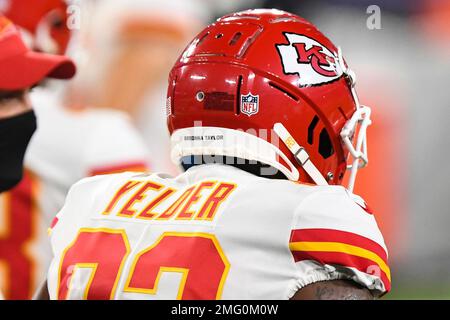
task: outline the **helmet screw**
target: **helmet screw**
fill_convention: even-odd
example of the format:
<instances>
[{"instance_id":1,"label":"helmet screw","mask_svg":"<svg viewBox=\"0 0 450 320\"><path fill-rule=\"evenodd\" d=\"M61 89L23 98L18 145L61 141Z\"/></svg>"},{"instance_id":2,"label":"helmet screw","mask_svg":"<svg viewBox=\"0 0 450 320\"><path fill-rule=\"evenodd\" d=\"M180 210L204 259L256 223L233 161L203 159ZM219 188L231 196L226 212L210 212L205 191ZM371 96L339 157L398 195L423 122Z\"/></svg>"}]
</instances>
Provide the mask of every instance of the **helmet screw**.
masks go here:
<instances>
[{"instance_id":1,"label":"helmet screw","mask_svg":"<svg viewBox=\"0 0 450 320\"><path fill-rule=\"evenodd\" d=\"M327 175L327 181L331 181L334 177L334 175L330 172L328 172Z\"/></svg>"},{"instance_id":2,"label":"helmet screw","mask_svg":"<svg viewBox=\"0 0 450 320\"><path fill-rule=\"evenodd\" d=\"M204 92L200 91L196 94L196 100L200 102L204 100L205 96Z\"/></svg>"}]
</instances>

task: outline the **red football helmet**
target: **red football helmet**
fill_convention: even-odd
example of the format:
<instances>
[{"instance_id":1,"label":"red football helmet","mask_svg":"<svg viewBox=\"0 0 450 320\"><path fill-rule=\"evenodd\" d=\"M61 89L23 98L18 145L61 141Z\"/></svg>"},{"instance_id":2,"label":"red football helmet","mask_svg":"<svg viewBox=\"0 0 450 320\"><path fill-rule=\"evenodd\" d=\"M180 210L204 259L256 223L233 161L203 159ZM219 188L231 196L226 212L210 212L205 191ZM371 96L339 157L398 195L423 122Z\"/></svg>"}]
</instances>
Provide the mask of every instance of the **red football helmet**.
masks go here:
<instances>
[{"instance_id":1,"label":"red football helmet","mask_svg":"<svg viewBox=\"0 0 450 320\"><path fill-rule=\"evenodd\" d=\"M166 108L172 143L172 161L179 163L183 157L201 155L218 155L257 161L280 170L289 180L321 184L341 184L347 167L352 169L349 190L353 189L357 169L367 164L366 129L370 122L370 108L360 105L354 89L355 77L344 61L339 49L313 25L304 19L292 14L277 10L256 9L240 12L222 17L202 31L188 46L175 64L170 74ZM347 166L349 152L353 157L352 163Z\"/></svg>"},{"instance_id":2,"label":"red football helmet","mask_svg":"<svg viewBox=\"0 0 450 320\"><path fill-rule=\"evenodd\" d=\"M0 0L1 5L0 10L7 17L15 24L21 28L24 34L24 39L29 45L31 49L48 53L57 54L64 54L70 39L70 31L67 26L67 5L65 1L61 0L41 0L37 1L17 0Z\"/></svg>"}]
</instances>

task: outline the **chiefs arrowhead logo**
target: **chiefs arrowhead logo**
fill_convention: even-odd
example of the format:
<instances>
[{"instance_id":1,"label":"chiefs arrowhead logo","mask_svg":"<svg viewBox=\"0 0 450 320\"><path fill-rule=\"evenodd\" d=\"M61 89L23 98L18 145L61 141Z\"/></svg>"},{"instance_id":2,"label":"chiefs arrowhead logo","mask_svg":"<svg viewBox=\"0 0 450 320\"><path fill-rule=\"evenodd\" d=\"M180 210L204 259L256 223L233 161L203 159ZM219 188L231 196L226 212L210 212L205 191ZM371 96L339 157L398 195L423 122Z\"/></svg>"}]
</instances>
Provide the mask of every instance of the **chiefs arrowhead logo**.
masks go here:
<instances>
[{"instance_id":1,"label":"chiefs arrowhead logo","mask_svg":"<svg viewBox=\"0 0 450 320\"><path fill-rule=\"evenodd\" d=\"M341 76L343 72L338 62L337 54L334 54L322 44L313 39L303 35L292 33L283 33L289 44L277 44L276 47L280 55L284 73L290 75L295 74L299 76L299 86L304 86L321 84L333 81Z\"/></svg>"}]
</instances>

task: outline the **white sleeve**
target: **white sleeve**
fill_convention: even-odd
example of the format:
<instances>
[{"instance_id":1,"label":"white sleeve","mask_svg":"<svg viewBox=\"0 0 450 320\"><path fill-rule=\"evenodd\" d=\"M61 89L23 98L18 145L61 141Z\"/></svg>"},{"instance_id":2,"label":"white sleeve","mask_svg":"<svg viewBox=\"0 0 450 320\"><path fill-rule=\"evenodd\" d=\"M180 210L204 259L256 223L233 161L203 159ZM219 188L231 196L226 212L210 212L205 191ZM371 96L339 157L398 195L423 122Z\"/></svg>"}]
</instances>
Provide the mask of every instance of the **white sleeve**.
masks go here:
<instances>
[{"instance_id":1,"label":"white sleeve","mask_svg":"<svg viewBox=\"0 0 450 320\"><path fill-rule=\"evenodd\" d=\"M388 256L386 247L383 238L373 215L361 201L359 197L357 199L344 188L339 186L320 187L302 201L296 211L291 234L289 247L294 258L297 275L297 283L292 289L291 296L298 290L305 286L314 282L341 279L352 280L368 289L377 296L390 290L390 271L387 260Z\"/></svg>"},{"instance_id":2,"label":"white sleeve","mask_svg":"<svg viewBox=\"0 0 450 320\"><path fill-rule=\"evenodd\" d=\"M105 188L110 185L111 181L122 178L127 179L137 174L130 172L111 175L100 175L81 179L71 187L66 197L63 207L56 215L49 229L50 242L55 256L61 253L71 239L75 239L80 228L87 226L95 210L95 205L98 203L99 199L103 199Z\"/></svg>"},{"instance_id":3,"label":"white sleeve","mask_svg":"<svg viewBox=\"0 0 450 320\"><path fill-rule=\"evenodd\" d=\"M143 139L137 130L133 125L127 115L117 112L110 112L108 113L101 113L102 117L97 117L93 126L93 131L87 144L83 159L83 166L86 176L99 174L112 173L127 171L146 171L149 167L149 155Z\"/></svg>"},{"instance_id":4,"label":"white sleeve","mask_svg":"<svg viewBox=\"0 0 450 320\"><path fill-rule=\"evenodd\" d=\"M65 202L62 208L56 215L49 230L50 241L53 258L47 273L47 283L51 299L57 299L58 295L59 278L60 270L60 263L65 253L66 249L70 247L82 227L87 226L89 215L92 214L92 205L99 196L103 189L98 186L102 184L102 179L106 179L110 176L103 176L98 176L85 178L74 184L70 189L66 197Z\"/></svg>"},{"instance_id":5,"label":"white sleeve","mask_svg":"<svg viewBox=\"0 0 450 320\"><path fill-rule=\"evenodd\" d=\"M97 177L93 177L91 178L84 178L73 185L69 190L65 199L64 205L54 218L49 229L50 242L54 256L63 250L60 243L65 243L60 239L65 239L70 237L70 234L77 230L79 225L82 223L84 216L88 213L87 209L84 205L89 202L89 199L84 198L84 193L81 191L85 182L91 179L97 179Z\"/></svg>"}]
</instances>

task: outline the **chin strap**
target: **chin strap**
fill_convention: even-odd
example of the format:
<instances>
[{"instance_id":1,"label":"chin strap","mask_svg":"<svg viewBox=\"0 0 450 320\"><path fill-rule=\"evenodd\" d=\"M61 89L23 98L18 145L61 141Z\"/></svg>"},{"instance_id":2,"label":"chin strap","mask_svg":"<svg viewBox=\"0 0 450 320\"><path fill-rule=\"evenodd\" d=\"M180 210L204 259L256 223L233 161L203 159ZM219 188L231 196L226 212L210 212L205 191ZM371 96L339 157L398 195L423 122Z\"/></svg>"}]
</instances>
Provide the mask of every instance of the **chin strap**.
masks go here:
<instances>
[{"instance_id":1,"label":"chin strap","mask_svg":"<svg viewBox=\"0 0 450 320\"><path fill-rule=\"evenodd\" d=\"M280 123L276 123L273 128L275 132L292 153L297 161L317 185L329 185L325 179L320 172L312 162L309 157L309 155L306 150L295 141L295 140L284 126L284 125Z\"/></svg>"}]
</instances>

